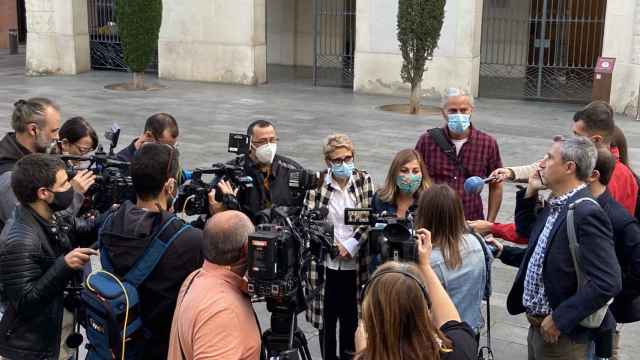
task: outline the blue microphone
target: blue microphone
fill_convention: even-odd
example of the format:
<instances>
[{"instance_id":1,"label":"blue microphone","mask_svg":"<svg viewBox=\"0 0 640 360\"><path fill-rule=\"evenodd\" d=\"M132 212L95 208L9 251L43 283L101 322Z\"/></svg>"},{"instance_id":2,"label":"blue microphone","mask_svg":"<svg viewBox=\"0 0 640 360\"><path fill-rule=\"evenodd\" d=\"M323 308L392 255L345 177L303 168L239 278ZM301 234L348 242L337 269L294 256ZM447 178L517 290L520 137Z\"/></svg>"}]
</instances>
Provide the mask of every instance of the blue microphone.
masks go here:
<instances>
[{"instance_id":1,"label":"blue microphone","mask_svg":"<svg viewBox=\"0 0 640 360\"><path fill-rule=\"evenodd\" d=\"M474 176L465 180L464 185L464 189L465 193L474 194L480 194L485 184L492 182L497 178L495 177L491 177L484 179L478 176Z\"/></svg>"}]
</instances>

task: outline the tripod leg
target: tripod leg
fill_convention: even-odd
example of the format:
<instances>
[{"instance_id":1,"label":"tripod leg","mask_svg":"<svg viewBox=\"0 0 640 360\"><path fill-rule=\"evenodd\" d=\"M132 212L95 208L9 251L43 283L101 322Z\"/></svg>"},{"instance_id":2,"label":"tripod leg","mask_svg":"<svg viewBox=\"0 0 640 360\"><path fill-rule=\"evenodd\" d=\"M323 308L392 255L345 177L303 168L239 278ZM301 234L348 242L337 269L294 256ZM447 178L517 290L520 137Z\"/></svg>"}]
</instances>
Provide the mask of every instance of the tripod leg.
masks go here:
<instances>
[{"instance_id":1,"label":"tripod leg","mask_svg":"<svg viewBox=\"0 0 640 360\"><path fill-rule=\"evenodd\" d=\"M308 342L304 333L302 330L298 329L296 333L296 337L298 342L298 346L299 354L300 352L302 358L304 358L308 360L312 360L312 359L308 345Z\"/></svg>"}]
</instances>

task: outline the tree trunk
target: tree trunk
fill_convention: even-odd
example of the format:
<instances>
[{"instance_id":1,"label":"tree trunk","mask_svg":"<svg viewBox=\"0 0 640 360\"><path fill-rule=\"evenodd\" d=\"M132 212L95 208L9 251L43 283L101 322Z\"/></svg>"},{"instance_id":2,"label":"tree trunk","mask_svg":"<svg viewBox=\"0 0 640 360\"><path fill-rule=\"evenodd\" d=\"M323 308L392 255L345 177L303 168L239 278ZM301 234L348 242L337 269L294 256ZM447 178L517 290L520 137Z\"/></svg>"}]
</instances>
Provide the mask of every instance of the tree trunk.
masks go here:
<instances>
[{"instance_id":1,"label":"tree trunk","mask_svg":"<svg viewBox=\"0 0 640 360\"><path fill-rule=\"evenodd\" d=\"M144 72L134 72L133 75L133 85L135 89L143 89L144 87Z\"/></svg>"},{"instance_id":2,"label":"tree trunk","mask_svg":"<svg viewBox=\"0 0 640 360\"><path fill-rule=\"evenodd\" d=\"M411 93L409 101L409 110L410 114L414 114L414 115L419 113L420 105L419 93L421 88L420 83L416 84L412 84Z\"/></svg>"}]
</instances>

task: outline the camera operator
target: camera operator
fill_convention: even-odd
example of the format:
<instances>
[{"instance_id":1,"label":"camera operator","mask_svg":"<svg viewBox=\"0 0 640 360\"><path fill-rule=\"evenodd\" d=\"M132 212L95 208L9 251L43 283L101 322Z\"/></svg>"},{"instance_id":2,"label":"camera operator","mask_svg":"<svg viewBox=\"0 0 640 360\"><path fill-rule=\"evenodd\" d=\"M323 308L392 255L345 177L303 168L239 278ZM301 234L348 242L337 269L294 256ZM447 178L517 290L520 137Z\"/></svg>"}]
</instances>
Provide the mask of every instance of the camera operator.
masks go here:
<instances>
[{"instance_id":1,"label":"camera operator","mask_svg":"<svg viewBox=\"0 0 640 360\"><path fill-rule=\"evenodd\" d=\"M121 277L128 273L142 256L156 234L173 217L169 210L178 189L176 179L179 167L178 151L170 145L151 143L143 145L136 153L130 166L130 171L137 198L136 205L127 200L111 215L111 219L106 221L100 231L100 239L116 275ZM127 348L137 349L144 347L144 359L166 359L167 355L172 318L180 286L188 275L202 266L202 233L199 229L187 228L171 243L150 274L137 288L140 298L140 315L145 326L151 333L148 339L137 337L129 341Z\"/></svg>"},{"instance_id":2,"label":"camera operator","mask_svg":"<svg viewBox=\"0 0 640 360\"><path fill-rule=\"evenodd\" d=\"M132 162L137 151L146 143L157 143L170 145L175 147L177 143L177 139L179 135L179 128L176 120L172 115L165 113L157 113L150 116L146 121L142 135L134 139L130 145L118 152L116 156L118 160L126 162Z\"/></svg>"},{"instance_id":3,"label":"camera operator","mask_svg":"<svg viewBox=\"0 0 640 360\"><path fill-rule=\"evenodd\" d=\"M406 149L397 153L392 162L387 175L384 186L375 193L372 202L372 211L377 214L385 212L389 215L395 215L399 218L405 218L406 214L415 211L420 194L431 186L431 182L420 154L416 151L412 149Z\"/></svg>"},{"instance_id":4,"label":"camera operator","mask_svg":"<svg viewBox=\"0 0 640 360\"><path fill-rule=\"evenodd\" d=\"M226 196L237 196L237 202L240 208L235 210L240 210L248 216L255 223L257 213L268 208L280 206L301 206L303 201L303 194L296 194L288 187L290 170L302 170L301 166L290 158L277 154L277 146L279 139L273 124L265 120L258 120L253 122L248 126L247 133L251 138L250 154L240 156L233 160L229 164L240 166L244 169L244 175L253 178L253 186L245 191L234 192L228 184L221 183L219 190Z\"/></svg>"},{"instance_id":5,"label":"camera operator","mask_svg":"<svg viewBox=\"0 0 640 360\"><path fill-rule=\"evenodd\" d=\"M339 255L333 259L329 254L322 263L312 262L309 277L314 288L323 287L321 294L312 300L307 311L307 319L316 328L320 330L320 344L324 359L336 359L336 326L340 322L340 344L339 359L350 359L355 349L353 339L357 325L358 305L358 288L367 280L370 258L367 247L362 245L366 241L368 227L355 227L344 224L344 209L349 208L370 208L374 190L371 178L366 172L355 169L354 163L355 151L352 141L348 136L341 134L328 136L323 145L325 161L329 169L324 175L323 181L318 189L308 191L304 203L303 214L315 209L328 208L327 220L334 225L334 244L339 248ZM319 283L317 279L324 279L324 284Z\"/></svg>"},{"instance_id":6,"label":"camera operator","mask_svg":"<svg viewBox=\"0 0 640 360\"><path fill-rule=\"evenodd\" d=\"M87 155L96 149L99 143L98 137L96 132L86 119L82 117L73 117L64 122L59 131L61 153L66 155L83 156Z\"/></svg>"},{"instance_id":7,"label":"camera operator","mask_svg":"<svg viewBox=\"0 0 640 360\"><path fill-rule=\"evenodd\" d=\"M362 319L356 335L357 360L415 359L438 360L469 360L476 359L477 343L474 339L474 333L467 323L462 322L454 304L447 294L430 264L431 252L430 232L420 229L418 243L419 265L390 262L383 265L375 272L363 291Z\"/></svg>"},{"instance_id":8,"label":"camera operator","mask_svg":"<svg viewBox=\"0 0 640 360\"><path fill-rule=\"evenodd\" d=\"M493 260L481 237L470 232L466 225L462 203L461 199L455 191L447 185L443 184L434 185L423 193L419 201L416 219L416 226L430 231L434 248L430 260L431 266L442 283L447 285L448 293L460 313L462 320L469 324L479 338L480 331L484 325L481 309L486 284L490 276L487 272L487 267L485 262ZM484 258L486 252L489 258Z\"/></svg>"},{"instance_id":9,"label":"camera operator","mask_svg":"<svg viewBox=\"0 0 640 360\"><path fill-rule=\"evenodd\" d=\"M88 262L91 255L98 255L95 250L84 248L73 249L68 234L70 227L64 220L55 214L64 210L70 206L74 197L74 191L68 179L63 162L54 156L42 154L31 154L18 161L11 175L11 185L19 203L0 237L0 279L4 290L6 311L0 323L0 355L9 359L57 359L59 353L65 288L76 272Z\"/></svg>"},{"instance_id":10,"label":"camera operator","mask_svg":"<svg viewBox=\"0 0 640 360\"><path fill-rule=\"evenodd\" d=\"M10 217L18 201L11 188L11 171L16 162L26 155L34 153L44 153L51 149L57 140L60 127L60 114L58 105L48 99L42 98L33 98L28 100L20 100L15 103L11 121L11 125L15 132L7 133L0 143L0 191L3 195L0 199L0 231ZM95 181L95 177L91 172L81 171L70 181L76 193L72 204L67 212L74 213L79 209L84 199L83 195Z\"/></svg>"},{"instance_id":11,"label":"camera operator","mask_svg":"<svg viewBox=\"0 0 640 360\"><path fill-rule=\"evenodd\" d=\"M247 281L243 278L247 271L248 235L254 231L253 225L246 215L237 211L229 211L215 215L207 222L203 236L203 249L205 260L202 268L195 271L183 282L173 319L168 359L173 360L209 359L232 360L242 359L255 360L260 359L261 336L247 291L248 286Z\"/></svg>"}]
</instances>

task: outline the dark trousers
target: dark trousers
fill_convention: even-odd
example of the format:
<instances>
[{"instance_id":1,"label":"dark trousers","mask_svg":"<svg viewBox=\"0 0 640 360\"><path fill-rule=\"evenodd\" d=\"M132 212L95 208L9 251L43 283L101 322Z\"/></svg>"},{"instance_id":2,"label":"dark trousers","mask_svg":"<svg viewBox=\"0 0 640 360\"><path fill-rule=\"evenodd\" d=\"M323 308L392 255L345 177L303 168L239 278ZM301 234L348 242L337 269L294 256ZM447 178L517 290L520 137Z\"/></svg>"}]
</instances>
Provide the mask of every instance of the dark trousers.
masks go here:
<instances>
[{"instance_id":1,"label":"dark trousers","mask_svg":"<svg viewBox=\"0 0 640 360\"><path fill-rule=\"evenodd\" d=\"M357 300L356 271L331 270L327 268L326 272L323 313L323 328L319 334L321 352L324 360L335 360L339 359L343 360L352 359L355 352L355 333L358 325ZM336 342L336 330L338 323L340 328L339 335L339 357L336 356L337 345Z\"/></svg>"}]
</instances>

